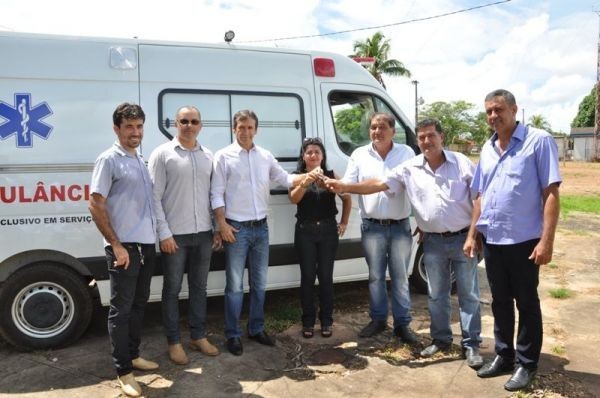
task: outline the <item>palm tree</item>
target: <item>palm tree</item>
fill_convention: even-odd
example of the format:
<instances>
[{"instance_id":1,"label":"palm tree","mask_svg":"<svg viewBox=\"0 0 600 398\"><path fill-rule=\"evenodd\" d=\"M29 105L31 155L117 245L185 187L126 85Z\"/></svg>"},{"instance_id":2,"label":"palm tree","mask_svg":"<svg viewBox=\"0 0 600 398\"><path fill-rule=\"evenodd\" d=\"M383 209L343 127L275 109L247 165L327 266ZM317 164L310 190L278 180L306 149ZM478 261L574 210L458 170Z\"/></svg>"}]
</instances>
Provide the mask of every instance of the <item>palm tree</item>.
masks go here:
<instances>
[{"instance_id":1,"label":"palm tree","mask_svg":"<svg viewBox=\"0 0 600 398\"><path fill-rule=\"evenodd\" d=\"M529 120L528 126L529 126L547 131L548 132L552 132L551 127L549 123L543 115L542 115L536 114L538 115L532 115Z\"/></svg>"},{"instance_id":2,"label":"palm tree","mask_svg":"<svg viewBox=\"0 0 600 398\"><path fill-rule=\"evenodd\" d=\"M362 41L355 41L353 45L354 54L350 57L375 57L374 64L366 68L384 88L386 88L382 76L384 74L395 76L402 76L411 77L410 71L405 67L403 63L395 59L388 59L390 48L390 39L386 40L384 35L380 32L376 32L373 36Z\"/></svg>"}]
</instances>

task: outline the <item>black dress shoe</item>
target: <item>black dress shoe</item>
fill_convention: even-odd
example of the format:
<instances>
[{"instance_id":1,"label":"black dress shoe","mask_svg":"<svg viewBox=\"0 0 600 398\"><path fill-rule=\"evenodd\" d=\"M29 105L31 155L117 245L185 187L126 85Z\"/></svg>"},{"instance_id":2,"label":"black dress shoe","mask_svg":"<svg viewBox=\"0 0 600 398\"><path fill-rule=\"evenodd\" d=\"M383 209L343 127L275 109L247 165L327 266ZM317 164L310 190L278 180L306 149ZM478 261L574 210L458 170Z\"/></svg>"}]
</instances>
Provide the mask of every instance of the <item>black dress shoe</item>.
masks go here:
<instances>
[{"instance_id":1,"label":"black dress shoe","mask_svg":"<svg viewBox=\"0 0 600 398\"><path fill-rule=\"evenodd\" d=\"M463 347L463 356L466 360L468 366L475 370L480 369L483 365L483 359L479 351L479 347L473 347L467 346L469 347Z\"/></svg>"},{"instance_id":2,"label":"black dress shoe","mask_svg":"<svg viewBox=\"0 0 600 398\"><path fill-rule=\"evenodd\" d=\"M418 338L417 336L408 325L404 325L402 326L396 326L393 331L394 335L401 339L404 343L412 345L418 342Z\"/></svg>"},{"instance_id":3,"label":"black dress shoe","mask_svg":"<svg viewBox=\"0 0 600 398\"><path fill-rule=\"evenodd\" d=\"M531 383L537 372L537 368L529 369L522 366L518 366L512 376L504 386L507 391L515 391L525 389Z\"/></svg>"},{"instance_id":4,"label":"black dress shoe","mask_svg":"<svg viewBox=\"0 0 600 398\"><path fill-rule=\"evenodd\" d=\"M243 351L243 348L241 340L239 337L235 337L227 339L226 345L229 352L233 354L234 355L238 356L242 355Z\"/></svg>"},{"instance_id":5,"label":"black dress shoe","mask_svg":"<svg viewBox=\"0 0 600 398\"><path fill-rule=\"evenodd\" d=\"M257 334L247 336L252 340L254 340L261 344L269 346L275 346L275 339L267 334L264 330Z\"/></svg>"},{"instance_id":6,"label":"black dress shoe","mask_svg":"<svg viewBox=\"0 0 600 398\"><path fill-rule=\"evenodd\" d=\"M375 321L373 320L359 332L359 337L371 337L385 330L388 324L384 321Z\"/></svg>"},{"instance_id":7,"label":"black dress shoe","mask_svg":"<svg viewBox=\"0 0 600 398\"><path fill-rule=\"evenodd\" d=\"M427 347L420 352L420 356L424 358L428 358L439 352L446 352L451 348L451 344L445 344L435 341L431 345Z\"/></svg>"},{"instance_id":8,"label":"black dress shoe","mask_svg":"<svg viewBox=\"0 0 600 398\"><path fill-rule=\"evenodd\" d=\"M491 361L487 363L480 368L477 372L477 376L483 378L488 378L510 373L514 370L514 360L504 358L498 355Z\"/></svg>"}]
</instances>

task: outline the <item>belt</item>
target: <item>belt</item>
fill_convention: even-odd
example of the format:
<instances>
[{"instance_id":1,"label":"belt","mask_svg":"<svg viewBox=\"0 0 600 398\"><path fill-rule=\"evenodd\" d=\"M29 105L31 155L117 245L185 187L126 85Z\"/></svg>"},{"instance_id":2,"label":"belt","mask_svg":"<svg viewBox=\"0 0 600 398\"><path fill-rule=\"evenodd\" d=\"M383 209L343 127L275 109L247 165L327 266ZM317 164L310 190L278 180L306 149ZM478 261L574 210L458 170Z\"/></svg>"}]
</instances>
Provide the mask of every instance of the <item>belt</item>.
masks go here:
<instances>
[{"instance_id":1,"label":"belt","mask_svg":"<svg viewBox=\"0 0 600 398\"><path fill-rule=\"evenodd\" d=\"M469 231L469 227L466 227L458 231L452 232L443 232L439 233L433 232L427 232L426 234L434 235L444 237L450 237L460 235L468 232Z\"/></svg>"},{"instance_id":2,"label":"belt","mask_svg":"<svg viewBox=\"0 0 600 398\"><path fill-rule=\"evenodd\" d=\"M260 226L266 223L267 220L265 216L265 218L258 220L239 221L226 219L228 220L226 221L232 221L241 225L241 226L248 227L253 227Z\"/></svg>"},{"instance_id":3,"label":"belt","mask_svg":"<svg viewBox=\"0 0 600 398\"><path fill-rule=\"evenodd\" d=\"M382 225L400 224L401 223L408 219L407 218L399 219L400 220L392 219L378 219L370 218L366 218L364 219L370 222L375 223Z\"/></svg>"},{"instance_id":4,"label":"belt","mask_svg":"<svg viewBox=\"0 0 600 398\"><path fill-rule=\"evenodd\" d=\"M329 224L337 224L336 218L332 217L328 218L319 220L298 220L298 224L302 225L303 226L307 226L311 225L314 226L318 226L322 224L324 225Z\"/></svg>"}]
</instances>

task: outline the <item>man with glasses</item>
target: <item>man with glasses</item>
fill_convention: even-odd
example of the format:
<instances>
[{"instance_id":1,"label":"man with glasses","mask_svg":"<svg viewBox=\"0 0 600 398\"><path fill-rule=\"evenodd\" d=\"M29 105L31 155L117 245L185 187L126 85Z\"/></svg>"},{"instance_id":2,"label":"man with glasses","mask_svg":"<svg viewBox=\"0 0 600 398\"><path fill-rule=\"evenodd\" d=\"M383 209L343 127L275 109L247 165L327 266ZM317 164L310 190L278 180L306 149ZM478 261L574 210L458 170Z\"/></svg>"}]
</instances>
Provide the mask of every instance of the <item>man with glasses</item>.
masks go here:
<instances>
[{"instance_id":1,"label":"man with glasses","mask_svg":"<svg viewBox=\"0 0 600 398\"><path fill-rule=\"evenodd\" d=\"M138 104L122 103L113 112L113 129L117 136L117 142L110 148L98 156L93 170L90 192L89 210L97 227L103 236L110 283L110 306L108 316L108 328L112 351L112 356L118 377L119 385L126 396L140 396L142 389L133 376L132 370L154 370L159 367L157 363L145 359L139 356L139 348L141 341L141 331L145 306L150 294L150 285L154 269L156 220L152 200L152 183L143 159L137 151L143 137L145 114Z\"/></svg>"},{"instance_id":2,"label":"man with glasses","mask_svg":"<svg viewBox=\"0 0 600 398\"><path fill-rule=\"evenodd\" d=\"M225 310L225 332L228 350L235 355L242 355L243 351L239 323L243 302L243 276L247 258L250 286L250 304L247 330L249 338L261 344L271 346L275 345L275 339L264 332L264 304L269 258L269 234L267 222L268 205L270 194L270 180L288 188L297 185L305 178L306 174L290 175L284 170L270 152L254 144L254 138L257 133L258 119L252 110L240 110L233 117L233 131L236 141L215 154L213 177L211 192L211 201L220 233L225 244L226 267Z\"/></svg>"},{"instance_id":3,"label":"man with glasses","mask_svg":"<svg viewBox=\"0 0 600 398\"><path fill-rule=\"evenodd\" d=\"M411 230L409 220L411 209L406 193L403 189L397 192L382 192L370 195L360 195L359 200L360 213L362 218L362 244L369 269L370 321L359 333L359 337L371 337L387 329L388 301L386 279L386 270L389 271L391 282L391 306L394 326L393 333L405 343L414 344L417 340L416 336L409 326L412 318L410 312L411 305L407 272L409 265L412 243ZM371 143L355 150L352 154L345 174L341 181L345 183L355 183L374 178L382 178L392 169L415 156L414 152L409 146L392 142L395 132L395 118L390 114L379 112L371 115L368 124Z\"/></svg>"},{"instance_id":4,"label":"man with glasses","mask_svg":"<svg viewBox=\"0 0 600 398\"><path fill-rule=\"evenodd\" d=\"M181 290L182 280L187 266L187 274L189 297L189 312L188 319L191 337L191 347L209 356L219 355L219 350L208 341L206 327L206 290L212 252L212 248L219 248L221 244L219 233L213 236L210 202L210 185L213 155L209 149L200 145L197 139L202 127L200 112L195 106L184 106L177 111L175 124L178 134L170 141L159 146L151 155L149 161L150 174L154 184L154 202L157 218L157 229L162 255L163 272L162 315L170 360L177 364L186 365L189 361L181 343L179 324L179 294Z\"/></svg>"}]
</instances>

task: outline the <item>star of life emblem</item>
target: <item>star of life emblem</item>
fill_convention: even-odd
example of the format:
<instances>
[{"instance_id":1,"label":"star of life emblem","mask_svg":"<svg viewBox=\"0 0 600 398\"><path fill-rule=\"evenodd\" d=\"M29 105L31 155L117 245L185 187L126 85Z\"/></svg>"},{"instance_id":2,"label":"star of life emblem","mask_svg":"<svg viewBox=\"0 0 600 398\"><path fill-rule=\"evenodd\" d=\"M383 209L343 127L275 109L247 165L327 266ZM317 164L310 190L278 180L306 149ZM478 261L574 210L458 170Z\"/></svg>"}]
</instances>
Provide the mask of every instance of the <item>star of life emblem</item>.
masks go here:
<instances>
[{"instance_id":1,"label":"star of life emblem","mask_svg":"<svg viewBox=\"0 0 600 398\"><path fill-rule=\"evenodd\" d=\"M33 107L31 105L31 93L16 93L14 96L14 106L0 100L0 140L4 140L14 135L16 136L16 144L17 148L29 148L33 147L33 134L45 140L48 138L53 128L41 120L53 114L46 102L39 103ZM4 123L2 119L5 119Z\"/></svg>"}]
</instances>

